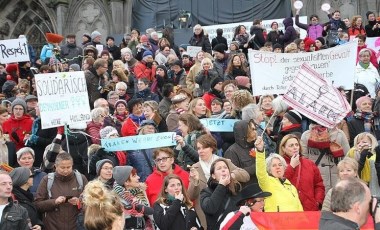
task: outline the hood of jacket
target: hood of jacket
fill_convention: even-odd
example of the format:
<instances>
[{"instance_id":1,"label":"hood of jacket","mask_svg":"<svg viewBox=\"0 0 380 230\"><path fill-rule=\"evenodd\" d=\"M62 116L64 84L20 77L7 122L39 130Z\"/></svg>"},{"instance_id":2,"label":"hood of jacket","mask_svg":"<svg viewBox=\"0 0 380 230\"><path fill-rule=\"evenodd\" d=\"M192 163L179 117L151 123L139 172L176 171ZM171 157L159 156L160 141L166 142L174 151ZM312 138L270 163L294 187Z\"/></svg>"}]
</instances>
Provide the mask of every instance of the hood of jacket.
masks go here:
<instances>
[{"instance_id":1,"label":"hood of jacket","mask_svg":"<svg viewBox=\"0 0 380 230\"><path fill-rule=\"evenodd\" d=\"M290 26L293 26L293 18L291 17L287 17L289 18L285 18L283 21L283 23L285 27L285 29Z\"/></svg>"},{"instance_id":2,"label":"hood of jacket","mask_svg":"<svg viewBox=\"0 0 380 230\"><path fill-rule=\"evenodd\" d=\"M247 135L248 125L249 121L245 121L244 120L240 121L237 121L234 125L234 129L233 127L235 138L235 143L242 147L242 148L249 149L254 147L254 143L251 143L247 142Z\"/></svg>"}]
</instances>

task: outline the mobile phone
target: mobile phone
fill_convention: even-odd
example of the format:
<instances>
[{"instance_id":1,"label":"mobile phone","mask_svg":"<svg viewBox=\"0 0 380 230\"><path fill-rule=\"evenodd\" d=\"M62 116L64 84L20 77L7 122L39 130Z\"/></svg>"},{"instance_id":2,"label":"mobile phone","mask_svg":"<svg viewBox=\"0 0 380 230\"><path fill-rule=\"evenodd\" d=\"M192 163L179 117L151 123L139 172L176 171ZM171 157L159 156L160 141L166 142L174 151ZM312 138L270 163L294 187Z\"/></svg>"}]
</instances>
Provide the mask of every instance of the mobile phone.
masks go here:
<instances>
[{"instance_id":1,"label":"mobile phone","mask_svg":"<svg viewBox=\"0 0 380 230\"><path fill-rule=\"evenodd\" d=\"M66 200L65 201L66 203L72 198L74 197L72 196L66 196Z\"/></svg>"}]
</instances>

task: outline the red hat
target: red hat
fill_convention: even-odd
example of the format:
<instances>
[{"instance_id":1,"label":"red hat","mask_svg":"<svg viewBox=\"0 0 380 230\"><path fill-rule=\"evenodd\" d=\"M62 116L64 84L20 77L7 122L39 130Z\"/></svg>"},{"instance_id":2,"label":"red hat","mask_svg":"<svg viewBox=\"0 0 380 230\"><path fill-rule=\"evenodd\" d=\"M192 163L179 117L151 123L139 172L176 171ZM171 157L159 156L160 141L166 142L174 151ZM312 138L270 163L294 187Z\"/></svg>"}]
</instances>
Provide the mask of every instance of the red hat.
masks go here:
<instances>
[{"instance_id":1,"label":"red hat","mask_svg":"<svg viewBox=\"0 0 380 230\"><path fill-rule=\"evenodd\" d=\"M248 77L244 76L237 76L235 79L237 83L239 86L244 86L245 88L247 84L250 83L250 79Z\"/></svg>"},{"instance_id":2,"label":"red hat","mask_svg":"<svg viewBox=\"0 0 380 230\"><path fill-rule=\"evenodd\" d=\"M148 42L148 37L146 35L142 35L140 38L140 42L142 43L143 42Z\"/></svg>"},{"instance_id":3,"label":"red hat","mask_svg":"<svg viewBox=\"0 0 380 230\"><path fill-rule=\"evenodd\" d=\"M6 66L6 72L9 74L13 72L17 72L18 70L18 64L12 63L8 64Z\"/></svg>"},{"instance_id":4,"label":"red hat","mask_svg":"<svg viewBox=\"0 0 380 230\"><path fill-rule=\"evenodd\" d=\"M65 38L62 35L51 33L46 33L46 40L50 43L59 43Z\"/></svg>"},{"instance_id":5,"label":"red hat","mask_svg":"<svg viewBox=\"0 0 380 230\"><path fill-rule=\"evenodd\" d=\"M304 40L305 47L305 51L309 52L308 51L310 50L310 46L313 45L315 46L314 42L315 44L315 41L314 40L308 37L307 36Z\"/></svg>"}]
</instances>

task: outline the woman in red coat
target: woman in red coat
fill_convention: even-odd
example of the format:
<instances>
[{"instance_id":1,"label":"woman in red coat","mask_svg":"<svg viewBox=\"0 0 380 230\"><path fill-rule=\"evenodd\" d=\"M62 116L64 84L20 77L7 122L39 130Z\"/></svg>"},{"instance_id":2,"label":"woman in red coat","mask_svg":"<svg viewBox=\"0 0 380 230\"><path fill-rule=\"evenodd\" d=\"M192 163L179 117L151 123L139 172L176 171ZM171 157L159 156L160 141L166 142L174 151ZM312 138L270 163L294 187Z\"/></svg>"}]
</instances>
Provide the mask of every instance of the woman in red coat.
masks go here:
<instances>
[{"instance_id":1,"label":"woman in red coat","mask_svg":"<svg viewBox=\"0 0 380 230\"><path fill-rule=\"evenodd\" d=\"M301 146L299 138L295 135L289 134L284 136L281 142L279 147L279 151L280 155L284 157L288 165L285 172L285 177L297 188L299 195L300 200L302 204L304 211L318 211L322 206L325 194L325 189L321 175L319 170L315 163L308 159L302 157L301 152Z\"/></svg>"},{"instance_id":2,"label":"woman in red coat","mask_svg":"<svg viewBox=\"0 0 380 230\"><path fill-rule=\"evenodd\" d=\"M34 137L30 135L32 129L33 119L26 113L27 109L26 103L23 99L17 98L11 103L11 113L12 113L10 118L4 122L2 126L4 134L9 134L10 140L16 144L16 151L26 146L24 140L32 138L39 138L36 136Z\"/></svg>"},{"instance_id":3,"label":"woman in red coat","mask_svg":"<svg viewBox=\"0 0 380 230\"><path fill-rule=\"evenodd\" d=\"M143 100L141 99L131 99L127 104L128 109L129 113L128 117L124 122L121 129L121 133L123 137L126 136L132 136L137 135L137 131L141 123L141 122L145 120L145 117L143 113L143 107L142 109Z\"/></svg>"}]
</instances>

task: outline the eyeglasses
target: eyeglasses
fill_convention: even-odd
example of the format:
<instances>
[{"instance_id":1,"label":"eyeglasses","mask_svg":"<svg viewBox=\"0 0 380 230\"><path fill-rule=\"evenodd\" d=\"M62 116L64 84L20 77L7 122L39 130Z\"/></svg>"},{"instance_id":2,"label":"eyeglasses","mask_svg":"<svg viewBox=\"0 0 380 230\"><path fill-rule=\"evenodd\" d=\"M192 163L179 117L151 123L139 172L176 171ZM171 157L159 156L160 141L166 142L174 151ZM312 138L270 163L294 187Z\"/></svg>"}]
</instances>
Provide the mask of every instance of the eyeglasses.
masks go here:
<instances>
[{"instance_id":1,"label":"eyeglasses","mask_svg":"<svg viewBox=\"0 0 380 230\"><path fill-rule=\"evenodd\" d=\"M159 164L162 160L163 163L167 162L168 159L172 157L162 157L164 158L159 158L154 160L156 164Z\"/></svg>"}]
</instances>

